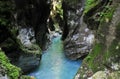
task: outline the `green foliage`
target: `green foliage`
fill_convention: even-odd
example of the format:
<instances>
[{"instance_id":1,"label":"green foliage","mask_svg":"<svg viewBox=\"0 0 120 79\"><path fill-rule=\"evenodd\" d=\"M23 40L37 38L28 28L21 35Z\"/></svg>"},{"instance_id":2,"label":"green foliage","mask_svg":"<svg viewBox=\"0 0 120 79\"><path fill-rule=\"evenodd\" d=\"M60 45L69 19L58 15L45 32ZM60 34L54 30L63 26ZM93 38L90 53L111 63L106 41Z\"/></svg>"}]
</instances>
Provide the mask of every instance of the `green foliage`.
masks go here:
<instances>
[{"instance_id":1,"label":"green foliage","mask_svg":"<svg viewBox=\"0 0 120 79\"><path fill-rule=\"evenodd\" d=\"M62 4L62 0L53 0L52 5L51 9L52 7L51 11L50 16L53 22L53 24L55 28L56 31L60 29L59 27L61 24L62 21L63 23L63 13Z\"/></svg>"},{"instance_id":2,"label":"green foliage","mask_svg":"<svg viewBox=\"0 0 120 79\"><path fill-rule=\"evenodd\" d=\"M85 58L85 61L89 62L89 59L90 61L92 57L89 55Z\"/></svg>"},{"instance_id":3,"label":"green foliage","mask_svg":"<svg viewBox=\"0 0 120 79\"><path fill-rule=\"evenodd\" d=\"M7 73L10 78L11 79L18 79L18 78L20 75L20 70L21 72L20 68L17 67L11 64L10 63L8 59L4 53L4 51L3 53L0 49L0 64L4 67L5 67Z\"/></svg>"},{"instance_id":4,"label":"green foliage","mask_svg":"<svg viewBox=\"0 0 120 79\"><path fill-rule=\"evenodd\" d=\"M19 78L22 79L36 79L31 77L30 76L23 75Z\"/></svg>"},{"instance_id":5,"label":"green foliage","mask_svg":"<svg viewBox=\"0 0 120 79\"><path fill-rule=\"evenodd\" d=\"M103 22L108 22L112 19L116 6L111 6L107 5L106 7L105 5L105 8L103 12L100 12L100 20L101 24Z\"/></svg>"},{"instance_id":6,"label":"green foliage","mask_svg":"<svg viewBox=\"0 0 120 79\"><path fill-rule=\"evenodd\" d=\"M107 10L108 11L104 13L105 18L113 19L112 18L113 14L115 10L115 8L110 8Z\"/></svg>"},{"instance_id":7,"label":"green foliage","mask_svg":"<svg viewBox=\"0 0 120 79\"><path fill-rule=\"evenodd\" d=\"M56 16L58 13L63 20L63 13L62 4L62 0L57 0L59 1L55 0L56 1L53 1L52 5L53 3L53 8L51 16Z\"/></svg>"},{"instance_id":8,"label":"green foliage","mask_svg":"<svg viewBox=\"0 0 120 79\"><path fill-rule=\"evenodd\" d=\"M104 22L108 22L112 19L113 15L114 12L117 5L113 6L111 4L112 0L108 0L110 1L106 4L108 5L103 5L104 9L96 14L100 15L98 16L100 17L97 16L95 20L102 22L100 23ZM100 3L100 1L98 0L86 0L85 4L85 8L84 13L86 13Z\"/></svg>"},{"instance_id":9,"label":"green foliage","mask_svg":"<svg viewBox=\"0 0 120 79\"><path fill-rule=\"evenodd\" d=\"M84 13L87 13L88 11L99 3L99 0L86 0L85 3L85 8Z\"/></svg>"},{"instance_id":10,"label":"green foliage","mask_svg":"<svg viewBox=\"0 0 120 79\"><path fill-rule=\"evenodd\" d=\"M60 13L60 16L63 20L63 11L62 6L62 2L60 2L56 5L57 11L56 11L59 15Z\"/></svg>"}]
</instances>

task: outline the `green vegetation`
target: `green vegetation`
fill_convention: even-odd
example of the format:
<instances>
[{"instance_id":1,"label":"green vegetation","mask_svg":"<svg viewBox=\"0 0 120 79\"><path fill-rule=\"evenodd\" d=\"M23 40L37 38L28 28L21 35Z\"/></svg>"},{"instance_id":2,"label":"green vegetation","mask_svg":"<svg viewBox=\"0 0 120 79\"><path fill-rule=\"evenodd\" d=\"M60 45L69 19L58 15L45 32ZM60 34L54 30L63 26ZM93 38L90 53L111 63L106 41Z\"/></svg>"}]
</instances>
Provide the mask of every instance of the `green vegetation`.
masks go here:
<instances>
[{"instance_id":1,"label":"green vegetation","mask_svg":"<svg viewBox=\"0 0 120 79\"><path fill-rule=\"evenodd\" d=\"M112 4L111 6L112 0L108 0L110 1L106 3L108 4L101 6L104 7L103 10L101 10L99 11L100 6L98 9L96 13L96 15L99 15L97 16L93 16L95 20L96 21L100 21L100 23L104 22L108 22L112 19L113 15L114 12L116 7L118 6L116 5L113 6ZM98 0L86 0L85 4L85 8L84 12L85 14L89 12L89 9L90 11L93 7L94 9L96 5L100 4L100 1ZM91 16L90 17L91 19Z\"/></svg>"},{"instance_id":2,"label":"green vegetation","mask_svg":"<svg viewBox=\"0 0 120 79\"><path fill-rule=\"evenodd\" d=\"M115 60L114 61L112 59L112 62L114 62L114 63L118 62L118 59L120 58L116 58L120 56L120 41L119 43L120 37L119 39L115 39L110 46L108 50L105 50L107 49L103 46L105 45L100 44L96 44L93 49L91 53L89 53L89 55L84 59L84 63L91 69L92 69L93 72L95 72L99 70L104 70L106 64L107 66L110 62L111 63L110 59L111 61L111 58Z\"/></svg>"},{"instance_id":3,"label":"green vegetation","mask_svg":"<svg viewBox=\"0 0 120 79\"><path fill-rule=\"evenodd\" d=\"M51 11L50 16L53 21L53 25L54 25L56 31L58 31L60 29L60 25L63 20L63 13L62 4L62 0L55 0L52 2L52 6L51 9L52 7Z\"/></svg>"},{"instance_id":4,"label":"green vegetation","mask_svg":"<svg viewBox=\"0 0 120 79\"><path fill-rule=\"evenodd\" d=\"M100 12L100 20L101 24L103 22L108 22L112 19L114 11L115 11L117 5L113 6L110 6L108 3L107 7L106 5L104 11Z\"/></svg>"},{"instance_id":5,"label":"green vegetation","mask_svg":"<svg viewBox=\"0 0 120 79\"><path fill-rule=\"evenodd\" d=\"M89 54L85 59L84 61L88 63L85 64L88 64L90 68L94 71L96 71L98 66L101 64L97 63L99 64L95 63L100 61L100 60L98 56L101 56L99 55L103 52L102 48L103 50L103 45L98 43L98 44L95 45L91 53L89 53Z\"/></svg>"},{"instance_id":6,"label":"green vegetation","mask_svg":"<svg viewBox=\"0 0 120 79\"><path fill-rule=\"evenodd\" d=\"M18 79L18 78L20 75L20 70L21 72L20 68L17 67L11 64L10 63L10 62L4 53L4 51L3 53L0 49L0 66L3 66L6 70L7 74L10 78L11 79Z\"/></svg>"},{"instance_id":7,"label":"green vegetation","mask_svg":"<svg viewBox=\"0 0 120 79\"><path fill-rule=\"evenodd\" d=\"M51 16L54 17L55 17L58 13L63 20L63 13L62 4L62 0L57 0L59 1L56 0L52 2L53 8L52 6Z\"/></svg>"},{"instance_id":8,"label":"green vegetation","mask_svg":"<svg viewBox=\"0 0 120 79\"><path fill-rule=\"evenodd\" d=\"M42 54L42 50L40 48L37 44L30 45L29 47L25 47L20 43L22 42L19 42L20 48L20 49L26 53L31 54L37 55L38 53L38 55Z\"/></svg>"},{"instance_id":9,"label":"green vegetation","mask_svg":"<svg viewBox=\"0 0 120 79\"><path fill-rule=\"evenodd\" d=\"M31 76L32 77L24 75L23 75L19 78L22 79L35 79L35 78Z\"/></svg>"},{"instance_id":10,"label":"green vegetation","mask_svg":"<svg viewBox=\"0 0 120 79\"><path fill-rule=\"evenodd\" d=\"M116 30L112 29L116 32L114 36L115 36L115 39L113 39L107 48L106 40L107 41L109 41L105 39L107 39L107 34L109 34L105 32L101 32L105 30L103 29L108 29L108 27L111 28L110 25L106 26L104 25L108 24L107 22L105 23L101 23L101 24L98 31L96 31L102 33L102 36L98 34L97 38L98 36L99 37L97 42L96 43L94 47L87 57L84 59L82 67L87 68L93 71L93 73L94 73L100 70L100 71L103 70L107 69L107 68L114 71L115 72L111 72L117 74L112 76L116 76L115 77L115 79L118 77L119 77L120 73L119 75L119 69L117 70L112 69L112 66L110 66L114 63L115 64L119 64L120 50L120 36L119 38L120 30L120 22L117 26L113 26L117 29ZM85 73L83 72L88 72L84 69L82 68L78 71L81 75L82 77ZM111 16L107 18L111 18L110 20L112 20L112 18L114 12L116 8L115 6L111 12L113 12L109 14L109 11L108 14L109 15ZM110 76L112 77L108 78L109 79L113 79L114 77ZM105 18L108 16L104 16ZM102 37L103 36L105 37Z\"/></svg>"},{"instance_id":11,"label":"green vegetation","mask_svg":"<svg viewBox=\"0 0 120 79\"><path fill-rule=\"evenodd\" d=\"M99 3L99 0L86 0L85 4L85 8L84 13L87 13L88 11Z\"/></svg>"},{"instance_id":12,"label":"green vegetation","mask_svg":"<svg viewBox=\"0 0 120 79\"><path fill-rule=\"evenodd\" d=\"M92 72L95 72L99 70L103 70L105 68L104 63L106 65L112 62L114 63L118 62L119 57L118 59L119 55L120 57L120 36L119 38L120 30L120 23L119 23L116 29L116 39L113 40L108 49L105 47L105 44L101 44L99 43L95 44L94 48L93 49L85 59L84 61L86 65L87 64L88 67L94 71ZM111 61L110 62L111 59L115 59Z\"/></svg>"}]
</instances>

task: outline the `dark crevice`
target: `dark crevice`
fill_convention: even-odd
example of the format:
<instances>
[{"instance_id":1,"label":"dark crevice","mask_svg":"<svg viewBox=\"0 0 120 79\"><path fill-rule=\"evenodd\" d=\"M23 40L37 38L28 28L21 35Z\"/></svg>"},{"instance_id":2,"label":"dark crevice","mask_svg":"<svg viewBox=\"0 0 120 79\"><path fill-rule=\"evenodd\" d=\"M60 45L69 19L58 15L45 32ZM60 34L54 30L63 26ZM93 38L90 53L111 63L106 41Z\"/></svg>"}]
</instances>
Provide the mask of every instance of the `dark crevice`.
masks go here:
<instances>
[{"instance_id":1,"label":"dark crevice","mask_svg":"<svg viewBox=\"0 0 120 79\"><path fill-rule=\"evenodd\" d=\"M62 5L63 11L63 16L64 22L63 31L62 40L65 40L69 32L69 29L67 23L67 6L65 2L63 1Z\"/></svg>"}]
</instances>

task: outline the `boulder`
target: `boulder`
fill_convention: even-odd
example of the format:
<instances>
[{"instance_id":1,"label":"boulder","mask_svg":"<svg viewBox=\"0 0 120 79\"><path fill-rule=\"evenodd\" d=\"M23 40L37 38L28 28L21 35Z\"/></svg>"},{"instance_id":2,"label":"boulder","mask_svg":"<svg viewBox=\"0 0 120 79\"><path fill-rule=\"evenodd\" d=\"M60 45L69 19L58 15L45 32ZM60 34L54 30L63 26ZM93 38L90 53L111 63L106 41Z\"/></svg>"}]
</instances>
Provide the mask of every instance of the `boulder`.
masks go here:
<instances>
[{"instance_id":1,"label":"boulder","mask_svg":"<svg viewBox=\"0 0 120 79\"><path fill-rule=\"evenodd\" d=\"M90 79L119 79L120 74L119 71L113 72L112 73L108 72L108 73L104 71L99 71L97 72L93 75L94 76L87 78Z\"/></svg>"}]
</instances>

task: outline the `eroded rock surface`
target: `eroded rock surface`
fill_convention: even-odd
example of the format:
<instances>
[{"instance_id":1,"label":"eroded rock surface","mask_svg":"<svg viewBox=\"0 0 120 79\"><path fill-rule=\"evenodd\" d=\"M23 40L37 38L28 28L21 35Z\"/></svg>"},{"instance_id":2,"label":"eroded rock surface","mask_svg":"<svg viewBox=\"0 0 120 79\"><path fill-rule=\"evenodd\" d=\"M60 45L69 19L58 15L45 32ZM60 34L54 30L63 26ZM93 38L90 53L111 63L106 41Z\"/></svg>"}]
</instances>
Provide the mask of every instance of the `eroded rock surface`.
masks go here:
<instances>
[{"instance_id":1,"label":"eroded rock surface","mask_svg":"<svg viewBox=\"0 0 120 79\"><path fill-rule=\"evenodd\" d=\"M63 10L66 10L64 14L64 18L66 23L65 23L66 25L64 26L63 37L64 39L65 37L65 35L66 35L66 39L64 41L64 45L65 55L69 58L73 60L79 59L80 58L88 54L89 50L90 51L94 41L94 34L91 30L87 28L87 25L83 22L83 18L82 13L83 15L84 1L82 0L77 0L70 2L72 1L65 0L67 1L63 1ZM69 34L65 34L66 32L68 29L68 33Z\"/></svg>"},{"instance_id":2,"label":"eroded rock surface","mask_svg":"<svg viewBox=\"0 0 120 79\"><path fill-rule=\"evenodd\" d=\"M79 70L76 76L75 75L75 79L106 79L119 79L120 75L120 59L119 61L120 55L120 36L119 38L120 30L120 2L117 0L115 0L111 3L109 0L107 6L109 6L109 7L110 11L113 10L112 12L106 12L109 11L107 8L107 10L103 9L103 11L101 8L101 12L103 12L107 14L101 17L102 20L98 26L98 28L96 34L96 41L94 46L92 50L89 54L83 61L82 65ZM94 14L91 15L93 16L88 16L88 18L95 19L94 16ZM94 25L95 27L97 26L95 25ZM100 10L95 10L98 11ZM86 13L89 14L91 13ZM93 8L95 8L94 6ZM89 20L88 22L90 22Z\"/></svg>"}]
</instances>

